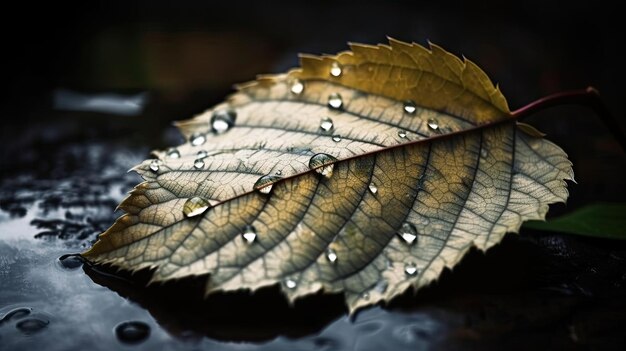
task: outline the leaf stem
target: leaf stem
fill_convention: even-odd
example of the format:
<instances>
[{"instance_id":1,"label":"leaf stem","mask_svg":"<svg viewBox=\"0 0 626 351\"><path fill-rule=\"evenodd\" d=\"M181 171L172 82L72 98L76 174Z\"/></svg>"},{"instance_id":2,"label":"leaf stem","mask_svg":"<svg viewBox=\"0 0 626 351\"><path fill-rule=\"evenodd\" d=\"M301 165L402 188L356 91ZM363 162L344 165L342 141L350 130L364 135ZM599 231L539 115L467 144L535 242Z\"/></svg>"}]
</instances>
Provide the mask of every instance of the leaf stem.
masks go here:
<instances>
[{"instance_id":1,"label":"leaf stem","mask_svg":"<svg viewBox=\"0 0 626 351\"><path fill-rule=\"evenodd\" d=\"M601 98L598 90L592 87L589 87L583 90L578 90L562 92L547 96L537 100L523 107L512 112L512 116L521 120L535 113L552 107L566 105L580 105L588 107L594 111L609 130L625 152L626 152L626 135L621 129L619 123L611 114Z\"/></svg>"}]
</instances>

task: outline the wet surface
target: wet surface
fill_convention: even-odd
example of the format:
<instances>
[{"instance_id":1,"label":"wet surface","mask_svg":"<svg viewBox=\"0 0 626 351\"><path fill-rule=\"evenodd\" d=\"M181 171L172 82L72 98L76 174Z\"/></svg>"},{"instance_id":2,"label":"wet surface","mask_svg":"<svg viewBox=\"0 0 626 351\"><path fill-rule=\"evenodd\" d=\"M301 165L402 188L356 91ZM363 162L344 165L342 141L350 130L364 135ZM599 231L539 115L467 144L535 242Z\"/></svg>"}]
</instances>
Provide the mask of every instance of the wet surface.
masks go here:
<instances>
[{"instance_id":1,"label":"wet surface","mask_svg":"<svg viewBox=\"0 0 626 351\"><path fill-rule=\"evenodd\" d=\"M340 295L317 295L300 300L290 307L276 287L262 289L252 294L244 292L214 295L205 300L202 294L202 278L146 287L149 271L130 276L87 265L75 253L83 250L120 214L112 212L115 206L138 179L125 171L147 154L147 150L128 143L124 137L105 142L50 141L58 147L37 149L37 157L57 160L59 169L39 174L25 171L3 179L0 191L0 341L5 350L45 348L49 350L87 349L104 350L132 347L138 349L313 350L516 349L532 347L578 349L594 348L619 349L624 346L626 299L626 243L533 232L507 236L503 243L484 254L473 250L454 271L446 271L438 282L416 294L410 291L385 306L374 306L349 317Z\"/></svg>"}]
</instances>

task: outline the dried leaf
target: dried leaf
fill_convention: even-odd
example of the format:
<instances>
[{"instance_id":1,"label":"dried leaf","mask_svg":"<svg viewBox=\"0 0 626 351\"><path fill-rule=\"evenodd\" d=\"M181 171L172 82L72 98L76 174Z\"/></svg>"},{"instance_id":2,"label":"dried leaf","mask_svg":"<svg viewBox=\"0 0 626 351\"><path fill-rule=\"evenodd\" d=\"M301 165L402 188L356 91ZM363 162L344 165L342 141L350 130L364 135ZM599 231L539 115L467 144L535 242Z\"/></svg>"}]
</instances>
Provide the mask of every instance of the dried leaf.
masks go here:
<instances>
[{"instance_id":1,"label":"dried leaf","mask_svg":"<svg viewBox=\"0 0 626 351\"><path fill-rule=\"evenodd\" d=\"M453 267L473 245L484 250L498 243L506 232L517 232L523 220L544 218L550 203L565 201L568 195L564 179L573 179L571 164L563 151L530 126L518 124L509 111L505 98L475 64L458 58L433 44L429 49L391 39L389 45L371 46L351 43L351 51L332 56L302 56L300 68L281 75L263 76L241 87L227 101L177 126L190 141L174 149L155 153L156 158L134 168L144 179L119 206L126 212L84 256L92 261L131 271L152 268L154 282L208 274L206 292L252 289L280 283L290 301L318 291L343 292L350 310L393 298L411 286L419 289L437 278L445 267Z\"/></svg>"}]
</instances>

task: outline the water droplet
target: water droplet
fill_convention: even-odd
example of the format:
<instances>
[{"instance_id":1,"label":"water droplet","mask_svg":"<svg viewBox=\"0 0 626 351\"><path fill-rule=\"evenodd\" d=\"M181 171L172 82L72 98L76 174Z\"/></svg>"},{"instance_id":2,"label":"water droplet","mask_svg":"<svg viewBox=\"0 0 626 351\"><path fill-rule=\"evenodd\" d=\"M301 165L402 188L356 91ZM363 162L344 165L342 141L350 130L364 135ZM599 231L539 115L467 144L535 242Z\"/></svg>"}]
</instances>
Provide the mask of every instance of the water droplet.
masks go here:
<instances>
[{"instance_id":1,"label":"water droplet","mask_svg":"<svg viewBox=\"0 0 626 351\"><path fill-rule=\"evenodd\" d=\"M411 114L415 114L416 110L416 105L414 101L410 100L406 100L404 103L403 108L406 113Z\"/></svg>"},{"instance_id":2,"label":"water droplet","mask_svg":"<svg viewBox=\"0 0 626 351\"><path fill-rule=\"evenodd\" d=\"M388 287L388 283L386 280L382 279L379 281L378 281L374 288L374 290L381 294L382 294L386 291Z\"/></svg>"},{"instance_id":3,"label":"water droplet","mask_svg":"<svg viewBox=\"0 0 626 351\"><path fill-rule=\"evenodd\" d=\"M361 295L361 298L365 300L369 300L370 296L369 293L365 292Z\"/></svg>"},{"instance_id":4,"label":"water droplet","mask_svg":"<svg viewBox=\"0 0 626 351\"><path fill-rule=\"evenodd\" d=\"M190 139L191 144L194 146L199 146L205 143L206 142L206 138L204 134L193 134Z\"/></svg>"},{"instance_id":5,"label":"water droplet","mask_svg":"<svg viewBox=\"0 0 626 351\"><path fill-rule=\"evenodd\" d=\"M410 245L416 242L417 236L417 231L414 225L410 223L406 222L405 222L398 231L397 233L406 243Z\"/></svg>"},{"instance_id":6,"label":"water droplet","mask_svg":"<svg viewBox=\"0 0 626 351\"><path fill-rule=\"evenodd\" d=\"M8 320L14 319L14 320L23 318L30 314L32 312L32 308L28 307L20 307L13 309L6 313L4 316L0 317L0 326L5 322L10 321Z\"/></svg>"},{"instance_id":7,"label":"water droplet","mask_svg":"<svg viewBox=\"0 0 626 351\"><path fill-rule=\"evenodd\" d=\"M337 160L336 158L330 155L322 153L319 153L310 158L309 163L309 168L314 169L317 173L329 178L332 176L334 168L334 164Z\"/></svg>"},{"instance_id":8,"label":"water droplet","mask_svg":"<svg viewBox=\"0 0 626 351\"><path fill-rule=\"evenodd\" d=\"M340 142L342 140L340 135L333 135L332 138L333 141L336 142Z\"/></svg>"},{"instance_id":9,"label":"water droplet","mask_svg":"<svg viewBox=\"0 0 626 351\"><path fill-rule=\"evenodd\" d=\"M291 93L298 95L299 95L303 92L305 87L303 82L298 79L294 79L291 83L290 89Z\"/></svg>"},{"instance_id":10,"label":"water droplet","mask_svg":"<svg viewBox=\"0 0 626 351\"><path fill-rule=\"evenodd\" d=\"M282 171L281 170L277 170L275 173L275 174L280 176L281 174L282 176Z\"/></svg>"},{"instance_id":11,"label":"water droplet","mask_svg":"<svg viewBox=\"0 0 626 351\"><path fill-rule=\"evenodd\" d=\"M333 109L341 109L343 104L342 96L338 93L333 93L329 95L328 100L328 106Z\"/></svg>"},{"instance_id":12,"label":"water droplet","mask_svg":"<svg viewBox=\"0 0 626 351\"><path fill-rule=\"evenodd\" d=\"M118 324L115 328L115 333L118 339L122 342L128 344L136 344L140 343L149 337L150 333L150 329L149 325L143 322L139 321L129 321Z\"/></svg>"},{"instance_id":13,"label":"water droplet","mask_svg":"<svg viewBox=\"0 0 626 351\"><path fill-rule=\"evenodd\" d=\"M236 117L236 111L232 109L221 109L214 112L211 118L211 125L212 131L216 134L220 134L224 133L230 129L234 125Z\"/></svg>"},{"instance_id":14,"label":"water droplet","mask_svg":"<svg viewBox=\"0 0 626 351\"><path fill-rule=\"evenodd\" d=\"M27 318L23 319L16 323L15 327L23 333L28 335L33 334L40 331L46 327L49 323L49 321L44 319L36 318Z\"/></svg>"},{"instance_id":15,"label":"water droplet","mask_svg":"<svg viewBox=\"0 0 626 351\"><path fill-rule=\"evenodd\" d=\"M407 135L406 131L402 130L399 130L398 132L398 136L401 138L406 138L407 136Z\"/></svg>"},{"instance_id":16,"label":"water droplet","mask_svg":"<svg viewBox=\"0 0 626 351\"><path fill-rule=\"evenodd\" d=\"M196 159L202 159L207 157L208 155L208 154L206 150L201 150L199 151L198 151L196 155Z\"/></svg>"},{"instance_id":17,"label":"water droplet","mask_svg":"<svg viewBox=\"0 0 626 351\"><path fill-rule=\"evenodd\" d=\"M336 62L333 62L331 66L330 71L331 76L336 77L337 77L341 76L342 72L342 68L340 64Z\"/></svg>"},{"instance_id":18,"label":"water droplet","mask_svg":"<svg viewBox=\"0 0 626 351\"><path fill-rule=\"evenodd\" d=\"M281 177L280 176L272 175L267 175L260 177L255 183L253 187L253 188L263 194L269 194L271 191L275 182L281 179Z\"/></svg>"},{"instance_id":19,"label":"water droplet","mask_svg":"<svg viewBox=\"0 0 626 351\"><path fill-rule=\"evenodd\" d=\"M160 167L162 163L162 161L161 161L157 159L151 161L149 168L151 168L149 169L156 173L157 172L158 172Z\"/></svg>"},{"instance_id":20,"label":"water droplet","mask_svg":"<svg viewBox=\"0 0 626 351\"><path fill-rule=\"evenodd\" d=\"M203 160L201 159L196 159L194 162L194 168L199 169L200 169L204 168L205 164Z\"/></svg>"},{"instance_id":21,"label":"water droplet","mask_svg":"<svg viewBox=\"0 0 626 351\"><path fill-rule=\"evenodd\" d=\"M289 289L293 289L296 288L297 284L295 280L287 278L284 282L285 286Z\"/></svg>"},{"instance_id":22,"label":"water droplet","mask_svg":"<svg viewBox=\"0 0 626 351\"><path fill-rule=\"evenodd\" d=\"M203 213L211 207L210 203L202 197L195 196L188 199L185 203L183 208L183 212L186 217L192 217L197 216Z\"/></svg>"},{"instance_id":23,"label":"water droplet","mask_svg":"<svg viewBox=\"0 0 626 351\"><path fill-rule=\"evenodd\" d=\"M369 190L372 194L376 194L378 191L378 189L376 185L372 183L369 186Z\"/></svg>"},{"instance_id":24,"label":"water droplet","mask_svg":"<svg viewBox=\"0 0 626 351\"><path fill-rule=\"evenodd\" d=\"M325 117L327 118L322 118L320 122L320 127L324 132L328 132L332 130L335 127L331 118Z\"/></svg>"},{"instance_id":25,"label":"water droplet","mask_svg":"<svg viewBox=\"0 0 626 351\"><path fill-rule=\"evenodd\" d=\"M63 255L58 259L59 263L63 268L72 270L78 268L82 266L84 261L83 260L81 256L77 254L65 254L67 255Z\"/></svg>"},{"instance_id":26,"label":"water droplet","mask_svg":"<svg viewBox=\"0 0 626 351\"><path fill-rule=\"evenodd\" d=\"M180 158L180 152L175 148L169 148L167 151L167 157L171 158L176 159Z\"/></svg>"},{"instance_id":27,"label":"water droplet","mask_svg":"<svg viewBox=\"0 0 626 351\"><path fill-rule=\"evenodd\" d=\"M338 257L337 256L336 252L333 249L329 248L326 252L326 256L327 260L331 263L335 263L336 262Z\"/></svg>"},{"instance_id":28,"label":"water droplet","mask_svg":"<svg viewBox=\"0 0 626 351\"><path fill-rule=\"evenodd\" d=\"M429 128L430 129L434 131L438 131L439 130L439 126L437 120L433 119L429 119L427 123Z\"/></svg>"},{"instance_id":29,"label":"water droplet","mask_svg":"<svg viewBox=\"0 0 626 351\"><path fill-rule=\"evenodd\" d=\"M244 239L246 243L251 244L256 240L257 234L255 228L251 225L247 225L245 229L242 234L242 238Z\"/></svg>"},{"instance_id":30,"label":"water droplet","mask_svg":"<svg viewBox=\"0 0 626 351\"><path fill-rule=\"evenodd\" d=\"M481 157L486 158L487 158L489 154L487 150L488 149L482 148L481 149Z\"/></svg>"},{"instance_id":31,"label":"water droplet","mask_svg":"<svg viewBox=\"0 0 626 351\"><path fill-rule=\"evenodd\" d=\"M411 276L415 275L418 271L416 264L412 262L408 263L407 263L404 268L405 274Z\"/></svg>"}]
</instances>

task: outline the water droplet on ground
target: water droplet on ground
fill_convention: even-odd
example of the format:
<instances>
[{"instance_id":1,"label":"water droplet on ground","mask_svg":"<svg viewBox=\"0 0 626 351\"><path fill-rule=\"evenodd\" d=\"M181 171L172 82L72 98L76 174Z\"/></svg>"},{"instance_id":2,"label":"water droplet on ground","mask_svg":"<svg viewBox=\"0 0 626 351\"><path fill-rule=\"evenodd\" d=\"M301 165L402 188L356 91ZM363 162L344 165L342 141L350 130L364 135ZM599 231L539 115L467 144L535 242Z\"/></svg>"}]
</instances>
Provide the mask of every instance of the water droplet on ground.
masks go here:
<instances>
[{"instance_id":1,"label":"water droplet on ground","mask_svg":"<svg viewBox=\"0 0 626 351\"><path fill-rule=\"evenodd\" d=\"M202 134L193 134L190 139L190 142L192 146L199 146L205 143L206 141L206 137Z\"/></svg>"},{"instance_id":2,"label":"water droplet on ground","mask_svg":"<svg viewBox=\"0 0 626 351\"><path fill-rule=\"evenodd\" d=\"M185 203L183 208L183 212L186 217L192 217L197 216L203 213L211 207L210 203L202 197L194 196L196 197L189 198Z\"/></svg>"},{"instance_id":3,"label":"water droplet on ground","mask_svg":"<svg viewBox=\"0 0 626 351\"><path fill-rule=\"evenodd\" d=\"M25 317L31 314L32 310L32 308L28 307L20 307L13 309L8 312L1 317L0 318L0 326L5 322L6 322L13 319L14 320L20 319Z\"/></svg>"},{"instance_id":4,"label":"water droplet on ground","mask_svg":"<svg viewBox=\"0 0 626 351\"><path fill-rule=\"evenodd\" d=\"M115 328L115 333L118 339L122 342L128 344L137 344L142 342L148 338L150 334L151 330L149 325L143 322L139 321L129 321L118 324Z\"/></svg>"},{"instance_id":5,"label":"water droplet on ground","mask_svg":"<svg viewBox=\"0 0 626 351\"><path fill-rule=\"evenodd\" d=\"M44 319L36 318L25 318L16 323L15 327L23 333L28 335L36 333L40 331L46 327L49 323L49 321Z\"/></svg>"},{"instance_id":6,"label":"water droplet on ground","mask_svg":"<svg viewBox=\"0 0 626 351\"><path fill-rule=\"evenodd\" d=\"M333 62L330 69L330 75L334 77L338 77L341 76L342 72L342 68L340 64L336 62Z\"/></svg>"},{"instance_id":7,"label":"water droplet on ground","mask_svg":"<svg viewBox=\"0 0 626 351\"><path fill-rule=\"evenodd\" d=\"M75 269L79 268L83 265L84 261L82 257L80 255L74 254L65 254L67 255L63 255L58 259L60 266L66 269Z\"/></svg>"},{"instance_id":8,"label":"water droplet on ground","mask_svg":"<svg viewBox=\"0 0 626 351\"><path fill-rule=\"evenodd\" d=\"M255 183L253 187L253 188L263 194L269 194L271 191L275 182L281 179L281 177L280 176L272 175L267 175L260 177Z\"/></svg>"},{"instance_id":9,"label":"water droplet on ground","mask_svg":"<svg viewBox=\"0 0 626 351\"><path fill-rule=\"evenodd\" d=\"M245 229L242 234L242 237L246 243L251 244L256 241L257 235L255 228L251 225L247 225Z\"/></svg>"},{"instance_id":10,"label":"water droplet on ground","mask_svg":"<svg viewBox=\"0 0 626 351\"><path fill-rule=\"evenodd\" d=\"M414 225L410 223L406 222L404 222L398 231L397 233L403 240L405 242L410 245L416 242L417 236L417 231Z\"/></svg>"},{"instance_id":11,"label":"water droplet on ground","mask_svg":"<svg viewBox=\"0 0 626 351\"><path fill-rule=\"evenodd\" d=\"M341 95L338 93L331 93L328 98L328 106L333 109L341 109L343 105L343 101Z\"/></svg>"},{"instance_id":12,"label":"water droplet on ground","mask_svg":"<svg viewBox=\"0 0 626 351\"><path fill-rule=\"evenodd\" d=\"M403 108L406 113L410 114L414 114L416 111L416 106L415 102L411 100L408 100L404 102Z\"/></svg>"},{"instance_id":13,"label":"water droplet on ground","mask_svg":"<svg viewBox=\"0 0 626 351\"><path fill-rule=\"evenodd\" d=\"M332 176L334 168L334 164L337 160L336 158L330 155L322 153L320 153L313 156L309 161L309 168L314 169L317 173L329 178Z\"/></svg>"},{"instance_id":14,"label":"water droplet on ground","mask_svg":"<svg viewBox=\"0 0 626 351\"><path fill-rule=\"evenodd\" d=\"M237 114L235 110L231 109L221 109L214 112L211 118L211 128L214 134L220 134L224 133L230 129L234 125Z\"/></svg>"}]
</instances>

